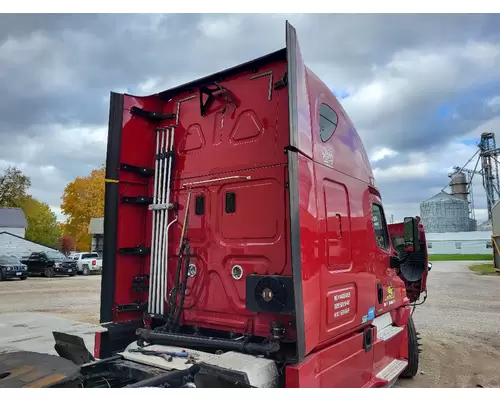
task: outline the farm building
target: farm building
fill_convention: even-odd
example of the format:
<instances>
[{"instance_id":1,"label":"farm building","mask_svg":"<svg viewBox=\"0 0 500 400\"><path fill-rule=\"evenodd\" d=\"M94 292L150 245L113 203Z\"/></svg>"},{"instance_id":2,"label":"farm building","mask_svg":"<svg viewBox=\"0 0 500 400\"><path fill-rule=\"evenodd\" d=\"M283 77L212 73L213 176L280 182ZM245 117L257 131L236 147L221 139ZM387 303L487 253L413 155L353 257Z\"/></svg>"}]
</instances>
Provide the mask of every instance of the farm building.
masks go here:
<instances>
[{"instance_id":1,"label":"farm building","mask_svg":"<svg viewBox=\"0 0 500 400\"><path fill-rule=\"evenodd\" d=\"M27 225L27 221L23 211L19 208L0 207L0 232L7 232L16 236L24 238Z\"/></svg>"},{"instance_id":2,"label":"farm building","mask_svg":"<svg viewBox=\"0 0 500 400\"><path fill-rule=\"evenodd\" d=\"M426 233L426 239L429 254L492 254L492 250L491 231L470 231L468 232L458 232L436 233Z\"/></svg>"},{"instance_id":3,"label":"farm building","mask_svg":"<svg viewBox=\"0 0 500 400\"><path fill-rule=\"evenodd\" d=\"M7 231L2 231L0 234L0 255L11 255L20 258L28 256L33 252L54 251L55 249L39 244L16 235Z\"/></svg>"},{"instance_id":4,"label":"farm building","mask_svg":"<svg viewBox=\"0 0 500 400\"><path fill-rule=\"evenodd\" d=\"M92 236L91 247L90 251L98 253L100 257L102 257L103 249L103 245L104 223L104 218L93 218L90 220L88 233Z\"/></svg>"},{"instance_id":5,"label":"farm building","mask_svg":"<svg viewBox=\"0 0 500 400\"><path fill-rule=\"evenodd\" d=\"M29 256L32 252L39 251L53 251L54 249L34 242L24 238L27 227L27 220L21 208L10 208L0 207L0 255L12 255L20 258L24 256Z\"/></svg>"}]
</instances>

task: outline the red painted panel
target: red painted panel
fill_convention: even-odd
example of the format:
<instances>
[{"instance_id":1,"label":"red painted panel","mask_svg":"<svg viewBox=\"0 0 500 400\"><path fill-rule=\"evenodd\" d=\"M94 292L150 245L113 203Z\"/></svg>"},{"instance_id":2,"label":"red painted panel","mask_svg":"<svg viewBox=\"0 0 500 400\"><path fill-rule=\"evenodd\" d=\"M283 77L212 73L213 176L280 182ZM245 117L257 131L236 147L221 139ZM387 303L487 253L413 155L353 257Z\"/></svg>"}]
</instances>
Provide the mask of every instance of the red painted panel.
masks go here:
<instances>
[{"instance_id":1,"label":"red painted panel","mask_svg":"<svg viewBox=\"0 0 500 400\"><path fill-rule=\"evenodd\" d=\"M325 235L327 255L327 263L328 269L332 271L347 270L351 269L352 256L351 251L351 225L349 207L349 200L347 188L344 184L326 179L323 182L323 190L324 218L326 225L326 235Z\"/></svg>"},{"instance_id":2,"label":"red painted panel","mask_svg":"<svg viewBox=\"0 0 500 400\"><path fill-rule=\"evenodd\" d=\"M205 193L205 203L206 215L199 224L206 240L192 241L192 249L197 258L193 261L197 268L197 276L189 279L184 322L190 325L195 324L204 327L231 329L242 332L247 327L253 334L268 336L270 322L277 316L263 314L259 316L245 309L245 276L253 273L290 275L286 237L287 228L285 204L285 188L286 166L275 166L248 171L249 180L222 181L213 183L196 189ZM182 223L175 223L172 227L170 237L169 288L175 277L177 258L174 253L179 245ZM235 192L236 212L230 215L225 212L225 196L226 192ZM188 191L177 186L172 199L184 205ZM234 265L239 265L244 269L243 277L237 280L232 277L231 270ZM178 220L183 222L185 206L179 210ZM199 237L196 230L191 234L191 222L188 231L188 236ZM194 188L190 203L193 210L195 194ZM283 317L287 322L289 317Z\"/></svg>"},{"instance_id":3,"label":"red painted panel","mask_svg":"<svg viewBox=\"0 0 500 400\"><path fill-rule=\"evenodd\" d=\"M365 352L363 345L363 334L361 333L349 337L309 356L302 363L295 365L287 366L286 371L286 387L315 388L347 388L362 387L372 380L373 352Z\"/></svg>"},{"instance_id":4,"label":"red painted panel","mask_svg":"<svg viewBox=\"0 0 500 400\"><path fill-rule=\"evenodd\" d=\"M238 179L195 186L192 190L188 230L188 235L192 249L191 262L197 266L197 275L189 279L183 318L185 323L228 330L233 329L267 337L272 316L260 316L245 310L245 276L250 273L291 274L289 263L286 179L287 175L285 148L288 142L288 96L286 87L269 92L269 87L284 76L286 65L284 61L263 66L261 71L248 71L228 78L218 84L228 91L216 97L205 114L201 116L199 92L183 92L166 103L155 96L140 98L125 95L120 163L155 168L155 124L129 112L132 106L163 113L178 113L178 123L174 135L174 161L171 202L179 202L178 218L169 231L169 258L168 291L174 279L180 235L186 207L187 190L181 186L187 181L215 179L234 176L251 176L249 180ZM119 204L118 247L151 246L151 212L145 207ZM137 275L149 272L149 258L117 254L115 305L146 301L147 295L132 291L132 279ZM121 172L119 188L120 195L137 196L153 196L153 178L143 178L135 174ZM226 214L224 202L227 190L236 192L236 213ZM195 197L202 194L205 198L205 213L199 216L194 213ZM141 318L141 312L115 313L115 322ZM231 268L237 264L244 268L244 276L239 280L232 279ZM168 126L174 122L166 120L161 126ZM287 323L290 317L278 317ZM175 217L171 211L169 222ZM294 335L290 328L288 335Z\"/></svg>"},{"instance_id":5,"label":"red painted panel","mask_svg":"<svg viewBox=\"0 0 500 400\"><path fill-rule=\"evenodd\" d=\"M218 84L229 91L227 96L223 94L216 97L205 116L201 116L199 93L182 93L163 106L162 111L166 113L175 113L179 110L179 122L175 132L176 164L174 175L174 180L197 177L277 164L286 163L286 157L283 150L288 140L287 130L288 126L287 89L272 90L270 101L268 96L271 75L253 79L257 74L249 71L229 78ZM273 83L282 78L286 66L285 62L277 62L263 67L258 73L272 72ZM171 122L165 122L165 126Z\"/></svg>"}]
</instances>

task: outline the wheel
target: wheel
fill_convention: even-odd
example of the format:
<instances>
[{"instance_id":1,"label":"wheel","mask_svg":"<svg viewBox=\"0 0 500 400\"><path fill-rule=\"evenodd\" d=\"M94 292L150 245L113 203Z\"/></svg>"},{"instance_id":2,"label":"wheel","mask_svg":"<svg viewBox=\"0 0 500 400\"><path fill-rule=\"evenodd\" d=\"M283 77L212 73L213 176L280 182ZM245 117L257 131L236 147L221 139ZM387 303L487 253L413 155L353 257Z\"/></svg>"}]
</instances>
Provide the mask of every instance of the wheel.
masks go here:
<instances>
[{"instance_id":1,"label":"wheel","mask_svg":"<svg viewBox=\"0 0 500 400\"><path fill-rule=\"evenodd\" d=\"M4 274L3 276L3 272L4 271L0 270L0 281L4 281L5 279Z\"/></svg>"},{"instance_id":2,"label":"wheel","mask_svg":"<svg viewBox=\"0 0 500 400\"><path fill-rule=\"evenodd\" d=\"M408 334L408 364L406 368L403 372L400 377L403 378L411 378L415 377L418 371L419 363L419 355L420 351L419 346L419 335L416 330L412 317L410 315L407 326Z\"/></svg>"},{"instance_id":3,"label":"wheel","mask_svg":"<svg viewBox=\"0 0 500 400\"><path fill-rule=\"evenodd\" d=\"M21 277L20 280L25 280L28 278L26 277Z\"/></svg>"},{"instance_id":4,"label":"wheel","mask_svg":"<svg viewBox=\"0 0 500 400\"><path fill-rule=\"evenodd\" d=\"M82 272L83 275L86 276L89 274L89 268L86 266L84 266Z\"/></svg>"},{"instance_id":5,"label":"wheel","mask_svg":"<svg viewBox=\"0 0 500 400\"><path fill-rule=\"evenodd\" d=\"M45 274L44 272L45 277L46 277L50 278L54 276L54 271L53 267L49 267L51 266L45 268Z\"/></svg>"}]
</instances>

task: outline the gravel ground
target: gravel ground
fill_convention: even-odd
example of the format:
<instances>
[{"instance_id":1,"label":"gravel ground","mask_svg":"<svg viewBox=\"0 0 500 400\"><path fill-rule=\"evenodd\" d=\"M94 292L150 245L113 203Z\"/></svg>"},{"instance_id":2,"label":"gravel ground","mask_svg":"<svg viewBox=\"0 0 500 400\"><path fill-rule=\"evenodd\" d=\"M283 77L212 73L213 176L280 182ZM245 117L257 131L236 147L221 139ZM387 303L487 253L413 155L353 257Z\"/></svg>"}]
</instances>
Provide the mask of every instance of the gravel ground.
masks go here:
<instances>
[{"instance_id":1,"label":"gravel ground","mask_svg":"<svg viewBox=\"0 0 500 400\"><path fill-rule=\"evenodd\" d=\"M415 324L422 337L422 349L419 374L414 380L399 380L397 387L500 387L500 276L479 276L467 269L471 262L433 262L433 267L428 278L428 298L422 306L416 308L414 315Z\"/></svg>"},{"instance_id":2,"label":"gravel ground","mask_svg":"<svg viewBox=\"0 0 500 400\"><path fill-rule=\"evenodd\" d=\"M22 313L26 312L47 313L85 323L98 324L99 320L100 286L101 275L77 276L71 277L62 276L53 278L31 277L24 281L14 280L0 282L0 315L13 312Z\"/></svg>"},{"instance_id":3,"label":"gravel ground","mask_svg":"<svg viewBox=\"0 0 500 400\"><path fill-rule=\"evenodd\" d=\"M414 380L400 380L396 387L475 387L479 385L485 387L500 387L500 276L478 276L467 269L471 262L433 262L433 268L429 275L428 284L429 297L424 304L416 308L414 315L415 324L422 337L423 350L420 361L420 372ZM25 281L0 282L0 314L33 312L58 316L85 323L97 324L99 319L100 276L76 277L38 278L29 278Z\"/></svg>"}]
</instances>

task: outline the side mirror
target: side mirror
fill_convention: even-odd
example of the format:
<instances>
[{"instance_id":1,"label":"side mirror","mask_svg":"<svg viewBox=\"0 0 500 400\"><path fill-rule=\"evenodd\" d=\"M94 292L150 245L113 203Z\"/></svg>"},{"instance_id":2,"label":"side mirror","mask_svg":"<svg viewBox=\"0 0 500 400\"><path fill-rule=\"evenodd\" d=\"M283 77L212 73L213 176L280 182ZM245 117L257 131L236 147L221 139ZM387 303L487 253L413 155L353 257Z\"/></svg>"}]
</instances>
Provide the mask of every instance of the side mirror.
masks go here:
<instances>
[{"instance_id":1,"label":"side mirror","mask_svg":"<svg viewBox=\"0 0 500 400\"><path fill-rule=\"evenodd\" d=\"M417 218L411 217L404 217L404 250L408 252L419 251L419 239L418 222Z\"/></svg>"},{"instance_id":2,"label":"side mirror","mask_svg":"<svg viewBox=\"0 0 500 400\"><path fill-rule=\"evenodd\" d=\"M432 263L430 262L428 262L428 271L431 271L432 267Z\"/></svg>"}]
</instances>

